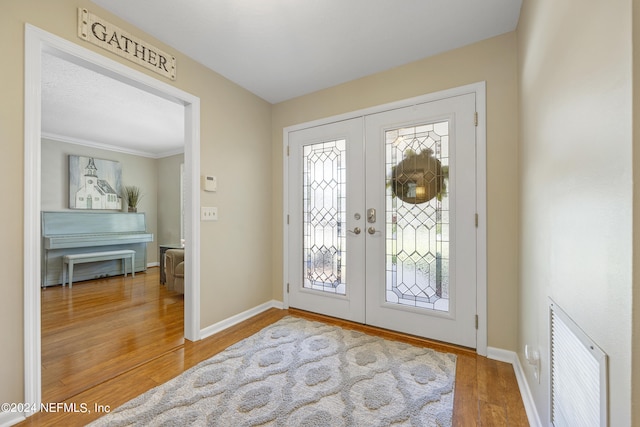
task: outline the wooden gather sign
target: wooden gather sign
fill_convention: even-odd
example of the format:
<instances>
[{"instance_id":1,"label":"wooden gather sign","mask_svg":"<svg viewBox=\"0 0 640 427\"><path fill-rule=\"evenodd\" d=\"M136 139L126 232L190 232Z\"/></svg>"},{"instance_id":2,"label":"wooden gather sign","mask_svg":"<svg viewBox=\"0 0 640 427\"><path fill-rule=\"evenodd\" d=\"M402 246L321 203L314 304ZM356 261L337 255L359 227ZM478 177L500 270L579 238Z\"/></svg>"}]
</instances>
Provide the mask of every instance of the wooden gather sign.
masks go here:
<instances>
[{"instance_id":1,"label":"wooden gather sign","mask_svg":"<svg viewBox=\"0 0 640 427\"><path fill-rule=\"evenodd\" d=\"M166 53L150 44L135 37L116 26L93 14L89 13L87 9L78 8L78 34L80 38L149 69L172 80L176 79L176 61L175 57Z\"/></svg>"}]
</instances>

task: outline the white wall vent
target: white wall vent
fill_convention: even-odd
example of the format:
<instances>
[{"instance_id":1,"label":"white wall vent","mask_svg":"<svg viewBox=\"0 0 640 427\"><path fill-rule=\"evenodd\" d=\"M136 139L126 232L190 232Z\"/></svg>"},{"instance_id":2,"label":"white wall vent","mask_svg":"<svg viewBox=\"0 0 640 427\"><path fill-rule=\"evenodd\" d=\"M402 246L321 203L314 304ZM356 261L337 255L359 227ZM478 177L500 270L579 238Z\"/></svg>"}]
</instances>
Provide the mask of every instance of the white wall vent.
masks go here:
<instances>
[{"instance_id":1,"label":"white wall vent","mask_svg":"<svg viewBox=\"0 0 640 427\"><path fill-rule=\"evenodd\" d=\"M553 426L558 427L578 426L583 427L596 426L608 426L607 371L607 355L551 300L550 307L550 331L551 335L550 350L551 374L551 421Z\"/></svg>"}]
</instances>

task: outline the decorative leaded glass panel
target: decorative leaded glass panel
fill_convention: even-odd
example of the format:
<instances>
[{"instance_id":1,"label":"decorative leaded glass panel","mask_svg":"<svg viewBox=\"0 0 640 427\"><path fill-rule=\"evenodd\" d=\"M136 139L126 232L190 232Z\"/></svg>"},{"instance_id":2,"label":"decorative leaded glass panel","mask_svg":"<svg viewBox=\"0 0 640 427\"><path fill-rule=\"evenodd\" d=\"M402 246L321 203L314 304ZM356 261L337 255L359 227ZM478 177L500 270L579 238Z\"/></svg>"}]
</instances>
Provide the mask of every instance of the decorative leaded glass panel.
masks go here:
<instances>
[{"instance_id":1,"label":"decorative leaded glass panel","mask_svg":"<svg viewBox=\"0 0 640 427\"><path fill-rule=\"evenodd\" d=\"M449 123L443 122L385 131L385 156L387 182L386 197L386 302L441 311L449 311L449 198L447 192L449 169Z\"/></svg>"},{"instance_id":2,"label":"decorative leaded glass panel","mask_svg":"<svg viewBox=\"0 0 640 427\"><path fill-rule=\"evenodd\" d=\"M344 295L346 291L344 280L345 275L346 243L345 231L346 207L346 140L338 140L304 146L303 154L303 238L304 274L303 283L305 288Z\"/></svg>"}]
</instances>

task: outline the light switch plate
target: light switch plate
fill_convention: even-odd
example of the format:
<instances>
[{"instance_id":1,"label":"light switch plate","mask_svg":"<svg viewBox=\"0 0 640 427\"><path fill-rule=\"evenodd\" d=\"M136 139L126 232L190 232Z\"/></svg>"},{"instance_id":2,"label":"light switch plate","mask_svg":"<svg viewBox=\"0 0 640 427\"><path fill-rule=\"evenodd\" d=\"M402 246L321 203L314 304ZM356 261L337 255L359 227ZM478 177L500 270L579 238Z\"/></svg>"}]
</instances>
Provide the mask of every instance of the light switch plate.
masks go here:
<instances>
[{"instance_id":1,"label":"light switch plate","mask_svg":"<svg viewBox=\"0 0 640 427\"><path fill-rule=\"evenodd\" d=\"M217 221L218 219L218 212L217 207L201 207L201 220L204 221Z\"/></svg>"}]
</instances>

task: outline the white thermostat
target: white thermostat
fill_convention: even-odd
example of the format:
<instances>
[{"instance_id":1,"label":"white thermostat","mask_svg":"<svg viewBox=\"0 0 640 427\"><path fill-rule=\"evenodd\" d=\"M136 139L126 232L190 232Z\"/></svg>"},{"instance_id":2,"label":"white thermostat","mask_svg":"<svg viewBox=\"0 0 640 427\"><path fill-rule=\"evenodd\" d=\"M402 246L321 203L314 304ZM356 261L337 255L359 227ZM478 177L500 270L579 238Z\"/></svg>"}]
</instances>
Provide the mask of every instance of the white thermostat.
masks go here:
<instances>
[{"instance_id":1,"label":"white thermostat","mask_svg":"<svg viewBox=\"0 0 640 427\"><path fill-rule=\"evenodd\" d=\"M215 176L208 176L208 175L203 177L204 183L204 190L209 192L213 192L217 191L217 180Z\"/></svg>"}]
</instances>

